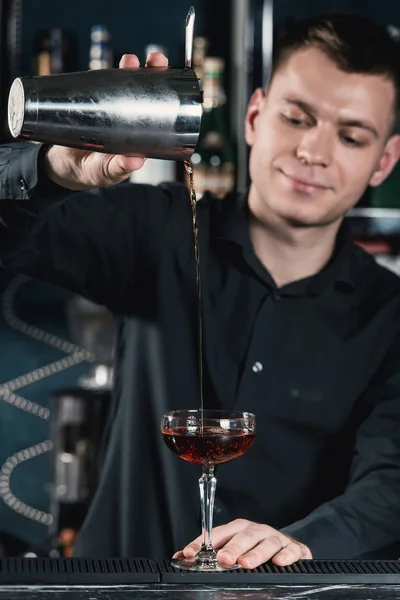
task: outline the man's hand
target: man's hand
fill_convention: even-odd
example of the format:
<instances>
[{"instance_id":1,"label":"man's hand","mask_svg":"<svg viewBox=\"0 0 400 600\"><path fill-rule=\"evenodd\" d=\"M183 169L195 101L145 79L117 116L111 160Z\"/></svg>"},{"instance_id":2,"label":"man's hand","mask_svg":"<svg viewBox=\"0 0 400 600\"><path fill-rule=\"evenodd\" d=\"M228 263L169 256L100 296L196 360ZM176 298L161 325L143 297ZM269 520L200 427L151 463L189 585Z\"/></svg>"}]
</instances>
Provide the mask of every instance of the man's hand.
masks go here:
<instances>
[{"instance_id":1,"label":"man's hand","mask_svg":"<svg viewBox=\"0 0 400 600\"><path fill-rule=\"evenodd\" d=\"M301 559L312 559L312 554L308 547L296 540L267 525L255 523L244 519L237 519L227 524L213 529L213 545L219 559L223 564L232 565L237 561L242 568L254 568L271 559L274 564L280 566L287 566ZM201 548L202 537L198 537L183 549L175 554L172 558L193 558Z\"/></svg>"},{"instance_id":2,"label":"man's hand","mask_svg":"<svg viewBox=\"0 0 400 600\"><path fill-rule=\"evenodd\" d=\"M141 168L145 162L143 158L107 154L75 149L56 145L50 147L44 159L44 166L48 177L60 186L73 190L83 190L115 184L126 180L132 172ZM162 53L154 52L147 57L146 66L153 67L168 66L168 60ZM136 55L124 55L119 64L119 68L133 68L141 66Z\"/></svg>"}]
</instances>

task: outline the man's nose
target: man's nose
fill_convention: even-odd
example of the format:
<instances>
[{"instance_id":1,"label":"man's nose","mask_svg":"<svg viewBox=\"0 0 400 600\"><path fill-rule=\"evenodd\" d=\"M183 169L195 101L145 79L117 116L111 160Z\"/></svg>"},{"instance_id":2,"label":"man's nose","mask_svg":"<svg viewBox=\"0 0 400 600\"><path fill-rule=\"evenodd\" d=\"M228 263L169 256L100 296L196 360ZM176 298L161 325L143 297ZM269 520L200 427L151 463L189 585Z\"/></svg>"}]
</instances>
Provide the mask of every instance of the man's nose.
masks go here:
<instances>
[{"instance_id":1,"label":"man's nose","mask_svg":"<svg viewBox=\"0 0 400 600\"><path fill-rule=\"evenodd\" d=\"M322 127L316 126L303 132L302 137L297 149L297 156L300 161L310 165L316 165L326 167L331 164L332 158L333 135L331 131Z\"/></svg>"}]
</instances>

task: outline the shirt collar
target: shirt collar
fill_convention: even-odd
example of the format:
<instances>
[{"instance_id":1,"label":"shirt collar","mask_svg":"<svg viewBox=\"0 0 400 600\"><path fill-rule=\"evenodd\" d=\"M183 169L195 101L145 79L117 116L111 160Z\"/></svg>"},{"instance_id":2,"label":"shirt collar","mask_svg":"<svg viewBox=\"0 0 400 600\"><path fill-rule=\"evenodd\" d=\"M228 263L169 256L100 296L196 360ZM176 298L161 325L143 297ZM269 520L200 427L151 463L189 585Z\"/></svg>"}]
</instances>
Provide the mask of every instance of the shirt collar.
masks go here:
<instances>
[{"instance_id":1,"label":"shirt collar","mask_svg":"<svg viewBox=\"0 0 400 600\"><path fill-rule=\"evenodd\" d=\"M350 238L348 225L345 219L339 229L333 254L326 266L317 274L289 284L281 289L282 295L318 295L331 285L338 291L345 294L350 294L355 291L356 283L355 273L353 271L351 258L354 247ZM249 235L248 214L248 191L238 194L229 194L223 199L219 201L219 215L216 225L216 238L239 246L244 254L255 256Z\"/></svg>"}]
</instances>

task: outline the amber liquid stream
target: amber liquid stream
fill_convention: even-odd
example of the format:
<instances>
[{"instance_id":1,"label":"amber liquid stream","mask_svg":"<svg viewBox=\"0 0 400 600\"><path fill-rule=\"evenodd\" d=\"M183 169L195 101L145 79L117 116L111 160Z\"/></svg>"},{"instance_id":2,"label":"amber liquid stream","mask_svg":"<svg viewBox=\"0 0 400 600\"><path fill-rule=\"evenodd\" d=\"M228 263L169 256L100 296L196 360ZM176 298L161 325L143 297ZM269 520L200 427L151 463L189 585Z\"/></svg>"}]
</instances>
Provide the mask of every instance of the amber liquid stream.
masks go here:
<instances>
[{"instance_id":1,"label":"amber liquid stream","mask_svg":"<svg viewBox=\"0 0 400 600\"><path fill-rule=\"evenodd\" d=\"M192 223L194 242L194 249L196 272L197 296L197 309L198 331L198 345L199 367L200 402L201 429L203 430L203 413L204 409L203 386L203 338L202 315L202 294L201 285L200 262L200 252L199 245L198 226L196 206L196 194L194 185L193 168L191 161L185 161L184 166L189 178L189 189L192 212Z\"/></svg>"}]
</instances>

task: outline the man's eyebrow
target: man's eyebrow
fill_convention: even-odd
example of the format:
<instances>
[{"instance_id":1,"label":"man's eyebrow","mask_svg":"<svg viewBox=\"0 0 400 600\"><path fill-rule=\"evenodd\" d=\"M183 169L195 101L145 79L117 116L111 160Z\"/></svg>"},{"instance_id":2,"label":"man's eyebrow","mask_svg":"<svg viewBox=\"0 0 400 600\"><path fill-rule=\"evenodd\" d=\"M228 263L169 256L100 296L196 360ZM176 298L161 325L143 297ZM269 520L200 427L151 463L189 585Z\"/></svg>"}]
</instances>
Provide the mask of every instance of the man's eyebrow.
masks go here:
<instances>
[{"instance_id":1,"label":"man's eyebrow","mask_svg":"<svg viewBox=\"0 0 400 600\"><path fill-rule=\"evenodd\" d=\"M339 125L343 126L360 128L367 130L373 134L375 138L379 138L379 134L375 126L371 123L367 121L360 119L352 118L350 119L343 119L339 121ZM309 103L294 97L288 97L283 100L290 104L292 104L298 107L305 112L315 117L319 113L316 107Z\"/></svg>"},{"instance_id":2,"label":"man's eyebrow","mask_svg":"<svg viewBox=\"0 0 400 600\"><path fill-rule=\"evenodd\" d=\"M297 106L302 110L305 112L309 113L311 115L316 115L318 111L317 111L316 107L315 107L308 103L304 101L297 98L291 97L288 97L284 98L285 103L286 102Z\"/></svg>"}]
</instances>

